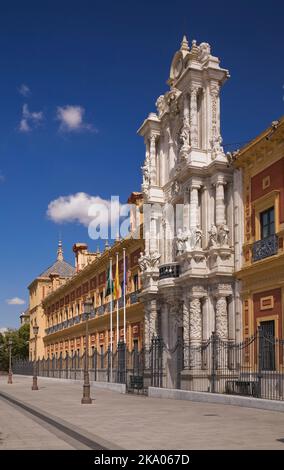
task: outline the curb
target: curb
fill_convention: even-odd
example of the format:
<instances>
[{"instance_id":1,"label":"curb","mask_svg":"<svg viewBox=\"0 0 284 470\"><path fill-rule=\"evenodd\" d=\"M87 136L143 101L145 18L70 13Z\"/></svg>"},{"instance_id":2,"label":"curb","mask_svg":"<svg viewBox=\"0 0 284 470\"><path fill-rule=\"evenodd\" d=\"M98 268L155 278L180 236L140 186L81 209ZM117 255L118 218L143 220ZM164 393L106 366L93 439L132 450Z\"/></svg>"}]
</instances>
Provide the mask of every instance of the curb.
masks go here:
<instances>
[{"instance_id":1,"label":"curb","mask_svg":"<svg viewBox=\"0 0 284 470\"><path fill-rule=\"evenodd\" d=\"M284 401L269 400L263 399L239 396L218 394L203 392L198 392L175 389L168 389L153 387L148 387L148 397L153 398L159 398L191 401L218 404L229 405L273 411L280 412L284 412Z\"/></svg>"}]
</instances>

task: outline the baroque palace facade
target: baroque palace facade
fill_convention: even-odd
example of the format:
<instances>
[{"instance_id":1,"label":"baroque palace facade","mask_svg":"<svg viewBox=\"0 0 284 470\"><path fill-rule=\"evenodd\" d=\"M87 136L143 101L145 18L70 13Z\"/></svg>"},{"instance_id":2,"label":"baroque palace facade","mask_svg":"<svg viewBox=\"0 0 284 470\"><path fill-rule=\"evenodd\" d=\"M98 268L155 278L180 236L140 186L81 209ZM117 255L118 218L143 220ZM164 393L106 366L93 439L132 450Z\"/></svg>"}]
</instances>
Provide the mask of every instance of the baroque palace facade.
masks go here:
<instances>
[{"instance_id":1,"label":"baroque palace facade","mask_svg":"<svg viewBox=\"0 0 284 470\"><path fill-rule=\"evenodd\" d=\"M213 330L224 340L239 341L241 337L241 305L239 284L234 277L234 271L240 267L241 256L242 204L239 192L240 174L229 164L223 149L220 128L220 89L229 76L228 71L220 67L218 58L212 55L208 43L197 44L194 40L190 48L185 36L179 51L174 55L170 69L169 90L156 100L157 113L150 113L138 131L145 140L146 154L143 170L143 200L152 207L145 243L145 254L140 259L143 287L141 295L145 308L145 345L149 345L153 334L160 334L169 350L173 349L178 340L182 339L184 345L200 346L209 339ZM176 387L178 361L171 360L170 353L167 363L167 387ZM189 363L190 359L185 348L183 380L188 381L193 372ZM178 221L178 205L182 205L182 214ZM168 212L174 212L174 221L169 219Z\"/></svg>"},{"instance_id":2,"label":"baroque palace facade","mask_svg":"<svg viewBox=\"0 0 284 470\"><path fill-rule=\"evenodd\" d=\"M235 168L242 171L244 212L244 230L243 263L242 268L235 273L242 285L243 309L243 338L253 335L259 326L266 335L282 339L284 335L284 118L278 121L274 121L270 127L235 154ZM270 354L270 361L274 361L273 354Z\"/></svg>"},{"instance_id":3,"label":"baroque palace facade","mask_svg":"<svg viewBox=\"0 0 284 470\"><path fill-rule=\"evenodd\" d=\"M31 328L30 337L30 359L34 359L34 339L32 326L36 322L39 327L39 332L37 342L37 358L58 357L78 353L82 356L85 346L85 324L83 312L83 304L86 298L91 298L93 303L93 311L89 320L90 346L92 351L96 350L104 355L110 345L110 295L106 295L107 274L109 267L109 259L113 259L113 279L116 268L116 254L118 253L118 262L120 285L119 289L121 295L123 278L123 250L125 250L127 271L126 276L126 333L123 328L123 297L118 298L119 314L119 340L123 341L126 334L126 342L128 349L141 349L143 333L143 306L138 300L138 295L140 288L140 270L138 264L140 252L144 250L144 242L142 238L136 238L129 237L123 240L117 240L111 247L107 245L103 253L89 253L86 243L77 243L72 247L75 254L75 268L68 263L64 261L61 243L59 245L56 262L32 282L29 287L30 297L30 306L29 311ZM115 351L117 342L116 300L113 300L113 347ZM139 206L143 201L141 193L133 193L128 201Z\"/></svg>"},{"instance_id":4,"label":"baroque palace facade","mask_svg":"<svg viewBox=\"0 0 284 470\"><path fill-rule=\"evenodd\" d=\"M119 274L122 281L122 254L126 250L127 266L127 279L126 332L123 331L123 308L119 300L119 339L117 335L115 303L113 311L113 337L114 345L125 337L128 350L151 350L153 336L162 338L165 357L163 364L163 385L170 388L189 388L201 374L204 379L204 391L208 389L206 381L213 363L210 357L205 365L200 352L204 348L211 354L213 331L225 350L228 345L237 345L252 336L260 325L264 332L281 340L284 332L284 120L274 122L271 127L240 150L231 154L224 153L220 128L220 90L229 77L228 71L220 66L220 60L212 54L209 44L192 42L191 47L184 36L179 50L175 53L170 68L169 89L156 100L156 112L151 112L137 132L144 138L146 150L143 172L142 193L133 193L128 201L139 207L139 228L144 234L139 238L130 236L105 249L102 254L88 252L87 245L78 243L73 247L76 259L75 268L63 260L62 246L58 247L57 261L29 285L30 299L29 315L31 326L36 322L39 326L38 357L55 357L84 352L85 323L83 313L83 304L87 297L92 299L94 309L90 319L90 348L104 354L110 345L110 310L109 299L106 295L106 280L110 256L115 270L116 253L119 252ZM224 361L222 373L227 374L230 365L233 378L238 376L231 359ZM30 359L34 358L34 336L31 327L30 340ZM183 346L182 357L178 358L176 347L180 342ZM145 359L145 369L150 370L150 364ZM197 355L191 357L193 349Z\"/></svg>"}]
</instances>

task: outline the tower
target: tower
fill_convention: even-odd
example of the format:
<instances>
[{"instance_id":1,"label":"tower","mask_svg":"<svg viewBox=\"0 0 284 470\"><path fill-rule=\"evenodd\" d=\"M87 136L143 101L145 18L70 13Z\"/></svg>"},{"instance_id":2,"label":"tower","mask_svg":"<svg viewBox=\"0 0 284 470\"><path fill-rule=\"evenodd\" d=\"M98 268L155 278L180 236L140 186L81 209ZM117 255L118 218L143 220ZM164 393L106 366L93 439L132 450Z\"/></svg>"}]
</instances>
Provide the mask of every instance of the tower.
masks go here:
<instances>
[{"instance_id":1,"label":"tower","mask_svg":"<svg viewBox=\"0 0 284 470\"><path fill-rule=\"evenodd\" d=\"M220 60L212 55L210 45L202 42L199 46L194 39L190 48L185 35L179 50L174 54L167 83L170 89L156 100L156 113L150 113L137 132L144 138L146 148L142 187L144 202L149 205L144 209L145 237L145 252L140 261L143 283L141 298L145 306L145 347L149 347L153 335L160 334L169 349L174 348L179 337L183 337L183 344L200 346L215 331L223 340L236 340L235 284L233 276L234 264L234 193L233 170L229 165L223 148L220 127L220 89L229 76L228 71L220 67ZM176 386L177 380L189 380L190 357L184 357L184 370L177 371L174 362L170 360L166 386Z\"/></svg>"}]
</instances>

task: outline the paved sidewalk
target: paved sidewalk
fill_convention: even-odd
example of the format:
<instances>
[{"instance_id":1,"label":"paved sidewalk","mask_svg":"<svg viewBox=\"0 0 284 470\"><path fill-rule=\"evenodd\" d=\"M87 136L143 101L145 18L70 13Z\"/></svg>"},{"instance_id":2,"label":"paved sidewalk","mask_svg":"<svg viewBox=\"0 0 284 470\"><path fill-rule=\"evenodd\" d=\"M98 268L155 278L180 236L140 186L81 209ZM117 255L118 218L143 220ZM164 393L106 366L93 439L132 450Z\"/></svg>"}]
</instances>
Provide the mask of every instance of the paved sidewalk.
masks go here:
<instances>
[{"instance_id":1,"label":"paved sidewalk","mask_svg":"<svg viewBox=\"0 0 284 470\"><path fill-rule=\"evenodd\" d=\"M82 385L39 378L39 391L31 391L31 378L15 376L13 385L7 385L5 379L0 379L0 391L10 395L25 403L35 407L39 410L69 424L75 430L83 430L93 439L98 439L106 443L108 448L143 449L279 449L284 450L284 437L284 413L231 406L151 398L142 396L124 395L109 391L99 390L91 390L96 402L91 405L81 405ZM1 418L0 425L0 433L3 425ZM0 396L0 403L4 403Z\"/></svg>"},{"instance_id":2,"label":"paved sidewalk","mask_svg":"<svg viewBox=\"0 0 284 470\"><path fill-rule=\"evenodd\" d=\"M74 449L71 445L60 439L25 414L17 410L0 399L0 450L15 449L46 449L47 445L48 448L57 450Z\"/></svg>"}]
</instances>

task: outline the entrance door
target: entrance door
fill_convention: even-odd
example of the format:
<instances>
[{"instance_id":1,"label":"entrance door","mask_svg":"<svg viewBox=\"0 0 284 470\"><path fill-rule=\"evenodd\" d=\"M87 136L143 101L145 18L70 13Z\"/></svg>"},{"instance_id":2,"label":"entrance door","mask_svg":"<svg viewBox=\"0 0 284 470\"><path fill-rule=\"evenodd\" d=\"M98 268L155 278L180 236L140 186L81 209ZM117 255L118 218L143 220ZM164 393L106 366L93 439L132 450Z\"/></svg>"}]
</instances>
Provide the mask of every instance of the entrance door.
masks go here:
<instances>
[{"instance_id":1,"label":"entrance door","mask_svg":"<svg viewBox=\"0 0 284 470\"><path fill-rule=\"evenodd\" d=\"M264 321L260 323L261 332L260 339L260 361L261 369L269 371L275 370L275 323L273 319L269 321Z\"/></svg>"}]
</instances>

